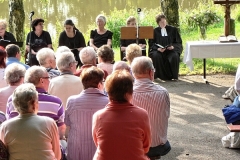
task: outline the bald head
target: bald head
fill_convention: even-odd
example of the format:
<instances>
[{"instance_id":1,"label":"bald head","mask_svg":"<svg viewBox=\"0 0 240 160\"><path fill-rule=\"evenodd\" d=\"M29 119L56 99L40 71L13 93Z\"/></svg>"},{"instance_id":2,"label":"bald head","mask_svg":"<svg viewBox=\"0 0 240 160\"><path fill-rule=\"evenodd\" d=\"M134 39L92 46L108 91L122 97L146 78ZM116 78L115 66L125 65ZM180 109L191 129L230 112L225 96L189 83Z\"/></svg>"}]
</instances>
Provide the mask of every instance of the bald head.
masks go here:
<instances>
[{"instance_id":1,"label":"bald head","mask_svg":"<svg viewBox=\"0 0 240 160\"><path fill-rule=\"evenodd\" d=\"M113 67L113 71L120 70L124 70L124 69L128 71L130 71L130 68L126 62L122 61L117 61L119 62L114 63Z\"/></svg>"}]
</instances>

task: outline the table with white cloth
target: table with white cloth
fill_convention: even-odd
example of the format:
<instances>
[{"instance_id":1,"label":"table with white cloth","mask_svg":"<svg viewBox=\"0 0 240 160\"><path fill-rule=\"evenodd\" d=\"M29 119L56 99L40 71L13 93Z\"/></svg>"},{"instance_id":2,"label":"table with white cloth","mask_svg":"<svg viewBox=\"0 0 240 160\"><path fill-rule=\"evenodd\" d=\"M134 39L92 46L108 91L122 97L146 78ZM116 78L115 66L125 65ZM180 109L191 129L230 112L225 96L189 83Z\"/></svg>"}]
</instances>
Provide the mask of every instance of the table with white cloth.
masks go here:
<instances>
[{"instance_id":1,"label":"table with white cloth","mask_svg":"<svg viewBox=\"0 0 240 160\"><path fill-rule=\"evenodd\" d=\"M221 43L218 41L187 41L186 44L185 52L184 54L183 61L190 69L192 72L194 69L194 68L192 60L194 58L202 58L203 60L203 77L207 84L206 77L206 58L240 58L240 42L235 42Z\"/></svg>"}]
</instances>

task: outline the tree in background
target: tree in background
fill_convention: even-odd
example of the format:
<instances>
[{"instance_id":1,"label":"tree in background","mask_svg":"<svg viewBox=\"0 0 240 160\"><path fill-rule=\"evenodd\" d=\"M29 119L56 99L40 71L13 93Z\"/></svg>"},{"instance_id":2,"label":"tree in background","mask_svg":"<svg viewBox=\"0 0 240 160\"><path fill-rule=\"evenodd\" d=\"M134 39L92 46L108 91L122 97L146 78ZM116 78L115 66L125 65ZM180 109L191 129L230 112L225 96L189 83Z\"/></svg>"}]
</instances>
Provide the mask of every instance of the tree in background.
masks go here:
<instances>
[{"instance_id":1,"label":"tree in background","mask_svg":"<svg viewBox=\"0 0 240 160\"><path fill-rule=\"evenodd\" d=\"M9 31L15 36L17 41L20 42L24 42L24 36L25 38L24 31L24 27L25 15L23 3L23 0L9 0Z\"/></svg>"},{"instance_id":2,"label":"tree in background","mask_svg":"<svg viewBox=\"0 0 240 160\"><path fill-rule=\"evenodd\" d=\"M176 27L179 29L180 28L179 19L179 13L178 8L179 10L178 0L160 0L161 7L162 11L167 18L167 20L168 24Z\"/></svg>"}]
</instances>

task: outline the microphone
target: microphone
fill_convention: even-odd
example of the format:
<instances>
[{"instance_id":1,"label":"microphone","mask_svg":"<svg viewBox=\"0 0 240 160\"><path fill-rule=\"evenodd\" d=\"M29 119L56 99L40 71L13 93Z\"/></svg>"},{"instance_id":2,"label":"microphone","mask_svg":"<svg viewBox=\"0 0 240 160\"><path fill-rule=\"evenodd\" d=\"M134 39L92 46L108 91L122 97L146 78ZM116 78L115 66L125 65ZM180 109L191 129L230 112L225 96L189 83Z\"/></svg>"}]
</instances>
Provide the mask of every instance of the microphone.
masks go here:
<instances>
[{"instance_id":1,"label":"microphone","mask_svg":"<svg viewBox=\"0 0 240 160\"><path fill-rule=\"evenodd\" d=\"M29 19L31 19L34 14L34 11L32 11L31 13L30 11Z\"/></svg>"}]
</instances>

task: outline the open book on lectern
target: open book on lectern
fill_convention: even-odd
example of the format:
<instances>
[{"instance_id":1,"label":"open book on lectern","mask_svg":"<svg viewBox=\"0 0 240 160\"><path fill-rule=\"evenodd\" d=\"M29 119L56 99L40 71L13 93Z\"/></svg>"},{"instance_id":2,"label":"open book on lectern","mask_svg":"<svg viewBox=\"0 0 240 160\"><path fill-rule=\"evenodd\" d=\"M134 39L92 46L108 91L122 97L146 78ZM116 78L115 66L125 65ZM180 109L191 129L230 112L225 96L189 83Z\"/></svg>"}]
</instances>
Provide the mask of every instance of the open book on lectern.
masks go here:
<instances>
[{"instance_id":1,"label":"open book on lectern","mask_svg":"<svg viewBox=\"0 0 240 160\"><path fill-rule=\"evenodd\" d=\"M8 40L0 39L0 46L4 47L4 48L9 44L14 44L19 46L20 47L24 46L23 45L23 42L12 42Z\"/></svg>"}]
</instances>

